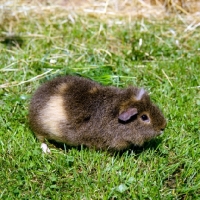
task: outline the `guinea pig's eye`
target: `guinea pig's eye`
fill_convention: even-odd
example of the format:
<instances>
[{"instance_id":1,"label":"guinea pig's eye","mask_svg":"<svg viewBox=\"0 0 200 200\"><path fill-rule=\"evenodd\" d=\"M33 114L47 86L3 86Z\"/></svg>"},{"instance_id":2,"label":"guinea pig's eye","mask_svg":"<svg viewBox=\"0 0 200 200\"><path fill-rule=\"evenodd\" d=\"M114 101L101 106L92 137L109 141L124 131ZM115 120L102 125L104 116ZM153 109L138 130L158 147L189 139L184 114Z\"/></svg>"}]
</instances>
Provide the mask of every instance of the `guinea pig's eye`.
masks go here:
<instances>
[{"instance_id":1,"label":"guinea pig's eye","mask_svg":"<svg viewBox=\"0 0 200 200\"><path fill-rule=\"evenodd\" d=\"M141 117L142 120L146 122L149 122L149 117L147 115L143 114Z\"/></svg>"}]
</instances>

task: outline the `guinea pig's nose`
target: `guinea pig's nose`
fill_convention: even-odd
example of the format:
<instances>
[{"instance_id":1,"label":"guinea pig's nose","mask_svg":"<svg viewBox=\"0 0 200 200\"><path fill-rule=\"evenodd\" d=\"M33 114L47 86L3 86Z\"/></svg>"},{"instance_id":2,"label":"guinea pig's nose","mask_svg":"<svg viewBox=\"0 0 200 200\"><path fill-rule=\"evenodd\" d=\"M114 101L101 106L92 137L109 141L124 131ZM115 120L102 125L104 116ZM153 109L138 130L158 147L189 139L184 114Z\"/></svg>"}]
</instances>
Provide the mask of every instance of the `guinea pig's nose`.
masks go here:
<instances>
[{"instance_id":1,"label":"guinea pig's nose","mask_svg":"<svg viewBox=\"0 0 200 200\"><path fill-rule=\"evenodd\" d=\"M160 135L163 134L164 130L164 128L160 129Z\"/></svg>"}]
</instances>

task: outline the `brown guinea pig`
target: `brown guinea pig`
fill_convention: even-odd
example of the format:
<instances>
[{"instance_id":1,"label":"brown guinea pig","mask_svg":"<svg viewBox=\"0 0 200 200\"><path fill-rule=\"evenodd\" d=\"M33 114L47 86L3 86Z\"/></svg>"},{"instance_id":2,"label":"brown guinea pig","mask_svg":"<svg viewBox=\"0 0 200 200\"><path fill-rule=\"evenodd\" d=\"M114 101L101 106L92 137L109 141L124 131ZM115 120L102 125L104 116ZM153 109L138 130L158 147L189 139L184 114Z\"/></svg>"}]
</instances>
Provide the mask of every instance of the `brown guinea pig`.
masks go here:
<instances>
[{"instance_id":1,"label":"brown guinea pig","mask_svg":"<svg viewBox=\"0 0 200 200\"><path fill-rule=\"evenodd\" d=\"M30 125L36 136L42 143L42 148L44 152L50 152L50 151L45 143L45 139L56 140L54 141L65 143L68 145L75 146L83 145L97 149L118 150L123 150L128 148L132 145L137 145L141 146L145 142L161 134L166 126L166 121L159 108L152 103L149 96L144 89L140 89L136 87L129 87L124 89L108 86L103 86L91 80L74 76L65 76L56 78L42 85L34 94L30 103L29 116Z\"/></svg>"}]
</instances>

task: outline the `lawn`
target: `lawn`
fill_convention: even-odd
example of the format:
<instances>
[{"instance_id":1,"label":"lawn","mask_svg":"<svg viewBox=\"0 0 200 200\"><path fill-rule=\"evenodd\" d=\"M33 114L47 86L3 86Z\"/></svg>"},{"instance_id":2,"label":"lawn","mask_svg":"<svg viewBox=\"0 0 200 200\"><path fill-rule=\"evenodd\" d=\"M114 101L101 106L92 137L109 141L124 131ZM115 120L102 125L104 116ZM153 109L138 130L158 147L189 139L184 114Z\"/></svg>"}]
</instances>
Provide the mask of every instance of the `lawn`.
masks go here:
<instances>
[{"instance_id":1,"label":"lawn","mask_svg":"<svg viewBox=\"0 0 200 200\"><path fill-rule=\"evenodd\" d=\"M47 6L42 8L26 9L24 7L6 8L1 16L0 25L0 165L0 199L96 199L174 199L193 200L200 199L200 117L200 42L199 19L184 13L172 14L165 17L149 18L140 16L92 14L79 13L67 11L62 7ZM97 151L81 147L79 148L69 147L63 144L59 146L48 143L52 153L46 155L41 152L40 145L28 125L28 108L31 96L40 84L57 76L71 74L90 78L104 85L112 85L118 87L124 87L131 85L145 88L149 93L152 99L162 110L168 123L163 135L158 137L147 143L142 147L136 147L126 151L114 154L104 151Z\"/></svg>"}]
</instances>

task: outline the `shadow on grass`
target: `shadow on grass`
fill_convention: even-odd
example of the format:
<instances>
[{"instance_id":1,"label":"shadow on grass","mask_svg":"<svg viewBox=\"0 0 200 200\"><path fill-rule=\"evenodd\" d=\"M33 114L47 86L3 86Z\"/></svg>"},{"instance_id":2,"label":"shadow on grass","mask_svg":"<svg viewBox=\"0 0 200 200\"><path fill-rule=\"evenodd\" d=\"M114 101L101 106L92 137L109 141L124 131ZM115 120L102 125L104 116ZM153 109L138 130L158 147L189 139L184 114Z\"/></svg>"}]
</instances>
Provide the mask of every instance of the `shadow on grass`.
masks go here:
<instances>
[{"instance_id":1,"label":"shadow on grass","mask_svg":"<svg viewBox=\"0 0 200 200\"><path fill-rule=\"evenodd\" d=\"M162 138L156 138L146 143L142 146L141 147L137 146L134 146L134 145L130 148L125 150L119 151L107 150L96 150L99 152L107 152L109 155L114 156L123 156L123 154L130 155L132 155L134 153L136 158L143 152L147 151L148 150L154 150L158 149L159 144L162 142ZM60 143L53 140L49 140L48 142L56 148L60 149L67 152L69 150L73 148L74 148L79 151L84 150L89 150L89 148L83 145L81 146L69 146L63 143ZM160 154L159 151L158 153ZM92 150L94 150L93 148Z\"/></svg>"},{"instance_id":2,"label":"shadow on grass","mask_svg":"<svg viewBox=\"0 0 200 200\"><path fill-rule=\"evenodd\" d=\"M138 146L132 145L129 149L118 152L114 152L114 155L123 156L125 154L129 156L130 154L130 156L134 154L134 157L137 158L138 158L140 154L146 151L153 150L157 150L159 145L162 141L162 138L155 138L150 141L143 144L145 145L141 146Z\"/></svg>"},{"instance_id":3,"label":"shadow on grass","mask_svg":"<svg viewBox=\"0 0 200 200\"><path fill-rule=\"evenodd\" d=\"M8 49L12 49L12 47L16 47L20 48L23 44L24 42L23 38L18 35L12 34L8 35L7 35L3 37L2 38L0 41L2 43L7 46Z\"/></svg>"}]
</instances>

